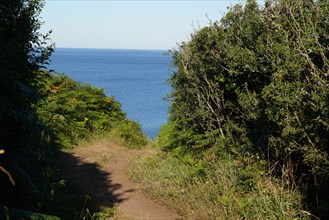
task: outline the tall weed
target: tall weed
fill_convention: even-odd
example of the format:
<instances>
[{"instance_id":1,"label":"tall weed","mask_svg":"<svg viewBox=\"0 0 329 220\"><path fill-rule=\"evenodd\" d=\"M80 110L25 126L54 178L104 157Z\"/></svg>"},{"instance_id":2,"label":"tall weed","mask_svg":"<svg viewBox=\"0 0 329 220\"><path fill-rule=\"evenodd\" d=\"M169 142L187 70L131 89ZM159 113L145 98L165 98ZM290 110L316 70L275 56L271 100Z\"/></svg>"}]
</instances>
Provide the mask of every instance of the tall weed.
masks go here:
<instances>
[{"instance_id":1,"label":"tall weed","mask_svg":"<svg viewBox=\"0 0 329 220\"><path fill-rule=\"evenodd\" d=\"M284 184L269 175L265 175L258 172L249 174L255 183L252 188L246 189L242 183L238 181L244 168L241 166L239 161L229 160L213 162L209 162L205 165L204 174L200 176L196 171L195 166L185 162L181 159L173 156L170 154L160 153L152 157L145 155L134 160L129 171L131 178L140 183L144 190L148 192L153 198L175 210L183 219L292 219L309 219L310 217L308 212L303 211L302 205L302 197L297 191L283 187Z\"/></svg>"}]
</instances>

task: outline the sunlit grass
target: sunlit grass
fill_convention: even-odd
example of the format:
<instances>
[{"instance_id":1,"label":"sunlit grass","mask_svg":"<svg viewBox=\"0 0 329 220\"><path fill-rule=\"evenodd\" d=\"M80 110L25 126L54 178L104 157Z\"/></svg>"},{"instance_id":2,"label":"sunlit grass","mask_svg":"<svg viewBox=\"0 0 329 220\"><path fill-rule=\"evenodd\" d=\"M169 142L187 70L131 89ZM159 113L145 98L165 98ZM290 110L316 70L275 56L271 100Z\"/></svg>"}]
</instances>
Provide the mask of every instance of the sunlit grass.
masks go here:
<instances>
[{"instance_id":1,"label":"sunlit grass","mask_svg":"<svg viewBox=\"0 0 329 220\"><path fill-rule=\"evenodd\" d=\"M302 197L297 191L282 188L282 184L276 179L267 175L256 174L252 189L246 189L242 188L238 180L241 171L238 165L233 161L217 162L208 165L206 170L203 175L198 174L195 168L179 159L168 154L160 153L155 156L149 157L145 155L134 160L129 171L131 178L140 183L141 187L155 199L160 202L165 204L175 211L184 219L310 219L308 212L303 211L302 205Z\"/></svg>"}]
</instances>

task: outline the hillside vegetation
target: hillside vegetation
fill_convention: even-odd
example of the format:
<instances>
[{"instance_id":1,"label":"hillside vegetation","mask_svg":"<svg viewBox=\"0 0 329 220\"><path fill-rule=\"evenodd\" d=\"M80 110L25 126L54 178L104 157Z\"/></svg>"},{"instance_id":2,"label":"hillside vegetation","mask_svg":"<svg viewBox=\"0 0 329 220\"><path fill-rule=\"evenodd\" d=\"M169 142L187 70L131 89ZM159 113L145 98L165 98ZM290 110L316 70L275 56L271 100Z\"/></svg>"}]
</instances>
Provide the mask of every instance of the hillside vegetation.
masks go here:
<instances>
[{"instance_id":1,"label":"hillside vegetation","mask_svg":"<svg viewBox=\"0 0 329 220\"><path fill-rule=\"evenodd\" d=\"M94 218L94 210L90 203L91 198L82 192L77 186L63 178L61 163L62 149L74 148L79 141L89 139L96 136L109 136L129 147L140 147L146 144L147 140L137 123L127 119L118 102L112 97L107 97L103 90L87 84L78 83L64 75L55 73L49 73L46 69L45 65L49 64L51 54L54 50L54 46L49 41L49 33L45 35L39 33L41 22L39 16L44 2L40 0L6 0L0 2L0 145L0 219L90 219Z\"/></svg>"},{"instance_id":2,"label":"hillside vegetation","mask_svg":"<svg viewBox=\"0 0 329 220\"><path fill-rule=\"evenodd\" d=\"M172 51L174 69L169 82L174 91L169 98L171 105L168 125L163 126L158 137L158 146L170 153L136 163L141 169L132 172L132 176L139 181L158 198L165 201L189 218L221 218L225 219L250 218L292 219L310 217L310 212L319 217L329 216L329 178L329 81L329 1L280 0L267 2L261 7L253 0L248 0L244 6L238 5L233 6L220 21L211 22L209 26L192 33L190 41L181 43L178 48Z\"/></svg>"},{"instance_id":3,"label":"hillside vegetation","mask_svg":"<svg viewBox=\"0 0 329 220\"><path fill-rule=\"evenodd\" d=\"M93 86L89 84L81 83L77 82L62 74L55 73L51 74L47 72L42 72L42 86L38 93L44 98L35 105L36 113L40 120L49 128L53 131L53 135L56 144L63 148L72 148L81 140L89 139L94 136L100 136L105 135L114 138L121 139L123 144L129 147L138 148L147 144L147 140L145 136L142 132L139 124L126 118L126 113L121 110L121 105L117 102L113 96L111 97L106 96L104 90Z\"/></svg>"}]
</instances>

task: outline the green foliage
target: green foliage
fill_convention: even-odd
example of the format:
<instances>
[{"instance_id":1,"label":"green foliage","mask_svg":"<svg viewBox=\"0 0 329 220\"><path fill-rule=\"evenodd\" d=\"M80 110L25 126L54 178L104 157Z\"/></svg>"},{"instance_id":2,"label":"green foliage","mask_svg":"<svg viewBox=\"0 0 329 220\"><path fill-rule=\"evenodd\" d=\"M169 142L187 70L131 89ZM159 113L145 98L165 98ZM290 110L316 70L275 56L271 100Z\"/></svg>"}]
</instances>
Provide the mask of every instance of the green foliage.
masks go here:
<instances>
[{"instance_id":1,"label":"green foliage","mask_svg":"<svg viewBox=\"0 0 329 220\"><path fill-rule=\"evenodd\" d=\"M195 168L199 166L198 162L192 163L188 163L167 153L162 153L157 155L152 154L153 157L143 156L134 160L129 171L130 176L136 181L140 182L142 188L158 201L167 205L174 210L184 219L310 219L310 214L302 209L301 202L301 195L296 191L282 187L286 179L282 179L280 182L276 179L262 173L260 167L263 165L252 162L246 158L243 162L238 160L228 159L214 162L203 160L203 176L198 173Z\"/></svg>"},{"instance_id":2,"label":"green foliage","mask_svg":"<svg viewBox=\"0 0 329 220\"><path fill-rule=\"evenodd\" d=\"M35 213L28 211L12 209L8 209L7 207L0 205L0 213L1 219L8 220L60 220L59 218L54 216Z\"/></svg>"},{"instance_id":3,"label":"green foliage","mask_svg":"<svg viewBox=\"0 0 329 220\"><path fill-rule=\"evenodd\" d=\"M114 100L114 97L107 97L102 89L97 88L87 84L81 84L63 75L56 76L45 72L41 73L47 77L41 92L45 98L36 107L38 115L43 122L55 132L55 136L58 137L56 142L63 147L69 148L76 144L78 140L89 137L93 133L98 133L103 132L117 126L119 121L121 121L125 118L125 114L121 109L120 104Z\"/></svg>"},{"instance_id":4,"label":"green foliage","mask_svg":"<svg viewBox=\"0 0 329 220\"><path fill-rule=\"evenodd\" d=\"M93 215L92 218L92 219L99 220L107 220L113 217L118 211L116 207L112 207L114 208L107 208L102 211L103 212L98 212Z\"/></svg>"},{"instance_id":5,"label":"green foliage","mask_svg":"<svg viewBox=\"0 0 329 220\"><path fill-rule=\"evenodd\" d=\"M43 67L47 62L50 55L53 50L52 45L48 46L46 43L48 34L43 35L38 32L41 23L38 18L44 1L32 0L14 0L12 1L1 1L0 6L0 78L0 148L11 151L15 149L24 147L31 144L38 144L39 137L44 129L33 119L33 112L30 107L30 103L36 102L38 97L35 90L37 78L35 75L36 71Z\"/></svg>"},{"instance_id":6,"label":"green foliage","mask_svg":"<svg viewBox=\"0 0 329 220\"><path fill-rule=\"evenodd\" d=\"M325 1L280 0L266 2L264 8L260 8L254 0L248 0L244 8L240 5L233 6L221 21L212 23L193 34L190 41L182 43L177 50L173 52L174 64L177 69L170 78L170 83L174 90L171 96L171 108L169 124L162 129L159 136L159 141L164 148L171 151L200 156L209 151L221 158L228 154L238 159L247 153L268 162L268 168L274 166L274 171L278 176L285 175L293 182L298 183L301 190L306 190L308 205L320 215L328 215L317 210L320 206L319 201L329 201L327 190L329 186L329 141L329 93L328 72L329 66L328 33L329 2ZM240 178L248 185L247 176Z\"/></svg>"},{"instance_id":7,"label":"green foliage","mask_svg":"<svg viewBox=\"0 0 329 220\"><path fill-rule=\"evenodd\" d=\"M126 119L126 115L121 109L121 105L112 97L106 97L104 90L87 84L79 83L62 74L56 75L42 72L46 79L43 88L41 92L45 98L35 106L39 117L43 122L55 132L56 143L64 148L72 148L79 140L90 138L93 134L97 135L109 132L114 133L118 133L116 136L124 140L124 143L128 146L140 147L146 145L147 140L140 127L137 123Z\"/></svg>"},{"instance_id":8,"label":"green foliage","mask_svg":"<svg viewBox=\"0 0 329 220\"><path fill-rule=\"evenodd\" d=\"M46 189L46 185L41 184L41 174L47 159L45 159L47 138L49 134L49 130L36 119L35 111L31 106L38 102L39 97L37 92L40 79L37 74L38 70L44 68L53 50L53 46L47 44L49 34L43 35L38 32L41 22L39 19L39 15L43 6L43 1L35 0L8 0L0 2L0 114L0 150L2 151L0 161L1 166L0 179L1 186L0 193L1 207L2 211L7 210L4 218L17 219L50 219L50 216L43 215L38 213L45 211L40 203L47 197ZM8 171L7 175L1 171Z\"/></svg>"},{"instance_id":9,"label":"green foliage","mask_svg":"<svg viewBox=\"0 0 329 220\"><path fill-rule=\"evenodd\" d=\"M57 216L63 219L81 219L86 213L89 199L71 183L64 180L57 161L58 157L57 146L70 147L82 138L108 131L124 123L129 124L124 132L129 132L130 128L136 132L128 141L138 140L138 144L143 144L142 139L146 139L138 127L131 122L126 122L125 114L121 111L119 103L115 101L113 97L106 97L103 90L87 85L80 84L64 76L55 77L47 72L45 67L53 50L53 45L47 43L49 34L43 35L38 32L42 22L39 17L44 1L40 0L1 0L0 5L0 159L0 219L59 219L51 215Z\"/></svg>"},{"instance_id":10,"label":"green foliage","mask_svg":"<svg viewBox=\"0 0 329 220\"><path fill-rule=\"evenodd\" d=\"M114 129L113 134L118 133L117 136L118 136L124 140L124 145L130 148L140 148L146 145L148 141L147 140L141 129L140 125L136 122L128 120L124 120Z\"/></svg>"}]
</instances>

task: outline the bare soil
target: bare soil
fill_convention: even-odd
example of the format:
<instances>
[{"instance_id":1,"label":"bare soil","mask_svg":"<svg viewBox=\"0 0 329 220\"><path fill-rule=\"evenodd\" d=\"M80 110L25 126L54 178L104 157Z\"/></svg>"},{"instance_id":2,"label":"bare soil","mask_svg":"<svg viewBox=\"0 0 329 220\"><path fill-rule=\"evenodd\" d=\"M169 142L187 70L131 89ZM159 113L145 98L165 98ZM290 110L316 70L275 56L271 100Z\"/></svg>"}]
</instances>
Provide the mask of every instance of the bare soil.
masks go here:
<instances>
[{"instance_id":1,"label":"bare soil","mask_svg":"<svg viewBox=\"0 0 329 220\"><path fill-rule=\"evenodd\" d=\"M176 215L166 208L147 197L140 189L138 184L128 178L126 171L133 157L141 153L141 150L134 150L125 148L112 141L104 139L93 142L77 148L69 152L63 153L61 163L66 167L65 174L81 188L86 194L90 195L92 204L99 209L117 206L121 213L118 219L175 219Z\"/></svg>"}]
</instances>

